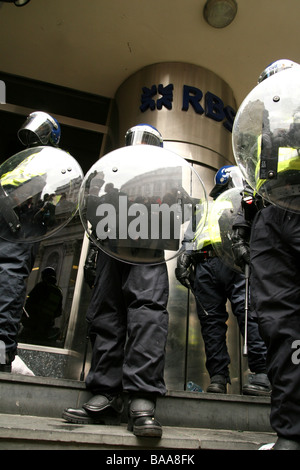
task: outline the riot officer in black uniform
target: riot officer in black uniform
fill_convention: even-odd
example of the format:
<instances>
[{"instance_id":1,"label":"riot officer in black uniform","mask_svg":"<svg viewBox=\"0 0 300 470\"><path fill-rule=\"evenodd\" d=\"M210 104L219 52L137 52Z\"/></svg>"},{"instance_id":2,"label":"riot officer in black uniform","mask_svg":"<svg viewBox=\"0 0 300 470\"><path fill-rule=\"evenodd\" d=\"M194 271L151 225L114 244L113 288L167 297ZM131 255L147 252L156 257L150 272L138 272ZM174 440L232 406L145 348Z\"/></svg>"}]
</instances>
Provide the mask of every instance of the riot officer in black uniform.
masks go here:
<instances>
[{"instance_id":1,"label":"riot officer in black uniform","mask_svg":"<svg viewBox=\"0 0 300 470\"><path fill-rule=\"evenodd\" d=\"M226 305L228 299L231 303L232 311L237 320L239 328L243 336L245 331L245 278L244 274L233 269L223 261L215 249L215 244L208 229L198 236L195 241L198 245L194 251L186 252L179 256L175 273L178 280L186 287L191 286L196 298L196 305L206 352L206 366L211 382L207 389L208 393L227 393L227 385L230 381L229 370L230 359L227 348L226 341L227 323L228 315ZM249 318L247 326L248 334L248 362L251 373L248 383L243 386L243 393L250 395L270 395L270 384L266 374L266 348L258 332L257 324ZM215 186L209 194L214 200L228 189L235 187L240 172L237 167L229 165L219 169L215 176Z\"/></svg>"},{"instance_id":2,"label":"riot officer in black uniform","mask_svg":"<svg viewBox=\"0 0 300 470\"><path fill-rule=\"evenodd\" d=\"M5 344L6 354L5 364L0 364L0 371L5 372L11 372L11 365L15 357L17 350L17 339L26 293L26 280L30 274L33 267L39 244L37 243L26 243L12 242L7 239L0 238L0 287L1 291L0 298L0 340ZM35 112L30 114L18 132L18 137L24 146L28 148L44 145L57 146L59 142L61 132L59 123L51 116L43 112ZM3 188L17 184L24 176L21 171L19 175L7 173L1 183ZM0 201L1 204L5 204L4 194ZM7 221L1 221L4 225Z\"/></svg>"},{"instance_id":3,"label":"riot officer in black uniform","mask_svg":"<svg viewBox=\"0 0 300 470\"><path fill-rule=\"evenodd\" d=\"M296 120L300 103L299 83L300 77L300 66L288 60L279 60L268 66L262 74L257 85L244 100L238 112L233 131L233 147L236 159L253 190L254 195L245 206L247 210L251 204L256 210L249 215L249 210L243 213L245 220L240 216L234 225L236 258L242 259L246 255L250 242L250 265L251 301L258 321L260 332L267 346L267 369L272 388L270 422L278 437L273 450L300 450L300 373L298 355L300 332L300 232L299 155L300 141L295 132Z\"/></svg>"},{"instance_id":4,"label":"riot officer in black uniform","mask_svg":"<svg viewBox=\"0 0 300 470\"><path fill-rule=\"evenodd\" d=\"M119 423L123 409L123 392L128 393L128 427L135 435L161 437L162 427L155 417L156 398L166 393L164 378L165 350L168 327L168 317L167 306L169 289L167 269L165 263L153 265L130 264L114 258L99 249L97 257L96 277L91 300L87 313L92 351L91 367L86 379L86 388L92 392L93 397L79 409L67 408L63 413L63 418L69 422L85 424L92 423L98 424ZM128 130L125 137L126 146L144 144L162 146L162 139L160 133L150 125L139 125Z\"/></svg>"}]
</instances>

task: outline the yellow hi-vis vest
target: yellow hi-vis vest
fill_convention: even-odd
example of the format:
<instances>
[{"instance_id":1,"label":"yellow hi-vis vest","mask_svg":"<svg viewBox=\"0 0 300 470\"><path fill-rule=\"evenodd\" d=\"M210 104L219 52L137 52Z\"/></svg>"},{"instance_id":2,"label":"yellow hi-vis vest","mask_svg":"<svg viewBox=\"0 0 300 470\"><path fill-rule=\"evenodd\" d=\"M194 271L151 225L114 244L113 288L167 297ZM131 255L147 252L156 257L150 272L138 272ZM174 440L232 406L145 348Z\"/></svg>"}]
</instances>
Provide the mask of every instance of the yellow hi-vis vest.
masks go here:
<instances>
[{"instance_id":1,"label":"yellow hi-vis vest","mask_svg":"<svg viewBox=\"0 0 300 470\"><path fill-rule=\"evenodd\" d=\"M300 171L300 160L299 149L291 147L279 147L278 152L277 175L283 174L285 172L291 170ZM260 179L259 174L260 174L260 170L261 144L262 136L259 136L257 142L258 142L257 151L257 163L255 173L256 190L259 191L265 183L270 180L264 179ZM299 174L299 185L300 183L300 172Z\"/></svg>"},{"instance_id":2,"label":"yellow hi-vis vest","mask_svg":"<svg viewBox=\"0 0 300 470\"><path fill-rule=\"evenodd\" d=\"M194 247L198 250L205 250L205 247L211 245L213 246L219 243L222 243L221 231L219 223L220 219L226 210L231 210L233 206L229 200L222 200L222 193L211 205L209 208L209 211L206 223L202 231L196 230L194 240L196 246Z\"/></svg>"},{"instance_id":3,"label":"yellow hi-vis vest","mask_svg":"<svg viewBox=\"0 0 300 470\"><path fill-rule=\"evenodd\" d=\"M35 176L42 176L45 172L45 171L33 174L29 170L29 164L34 158L38 154L34 153L21 161L19 165L11 171L4 174L0 177L0 182L3 187L8 186L13 186L17 187L33 178Z\"/></svg>"}]
</instances>

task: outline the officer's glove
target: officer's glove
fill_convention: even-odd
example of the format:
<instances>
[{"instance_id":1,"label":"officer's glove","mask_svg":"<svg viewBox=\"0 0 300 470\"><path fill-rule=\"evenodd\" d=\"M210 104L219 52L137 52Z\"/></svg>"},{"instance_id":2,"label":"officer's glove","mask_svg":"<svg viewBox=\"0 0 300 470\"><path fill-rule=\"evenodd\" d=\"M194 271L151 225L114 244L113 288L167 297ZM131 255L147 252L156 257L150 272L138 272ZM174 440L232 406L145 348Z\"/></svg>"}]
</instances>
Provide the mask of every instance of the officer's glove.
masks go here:
<instances>
[{"instance_id":1,"label":"officer's glove","mask_svg":"<svg viewBox=\"0 0 300 470\"><path fill-rule=\"evenodd\" d=\"M98 252L98 248L94 245L91 245L85 262L84 269L84 277L85 281L89 286L92 289L94 286L96 275L96 268Z\"/></svg>"},{"instance_id":2,"label":"officer's glove","mask_svg":"<svg viewBox=\"0 0 300 470\"><path fill-rule=\"evenodd\" d=\"M175 275L177 279L181 284L187 288L191 288L191 285L193 285L194 277L192 261L192 255L186 252L183 252L182 254L178 256L177 261L177 266L175 269Z\"/></svg>"},{"instance_id":3,"label":"officer's glove","mask_svg":"<svg viewBox=\"0 0 300 470\"><path fill-rule=\"evenodd\" d=\"M248 233L243 227L239 227L234 229L231 235L232 248L235 264L240 267L245 272L245 265L250 263L250 249L248 239Z\"/></svg>"}]
</instances>

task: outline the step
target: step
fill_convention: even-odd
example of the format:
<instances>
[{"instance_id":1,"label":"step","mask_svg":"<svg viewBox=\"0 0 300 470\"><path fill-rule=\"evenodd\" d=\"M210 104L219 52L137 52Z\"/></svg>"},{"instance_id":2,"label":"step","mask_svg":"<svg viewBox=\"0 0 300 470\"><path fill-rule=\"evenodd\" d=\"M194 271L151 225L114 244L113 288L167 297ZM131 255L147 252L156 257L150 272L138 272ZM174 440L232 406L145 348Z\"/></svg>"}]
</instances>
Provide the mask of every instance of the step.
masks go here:
<instances>
[{"instance_id":1,"label":"step","mask_svg":"<svg viewBox=\"0 0 300 470\"><path fill-rule=\"evenodd\" d=\"M169 391L166 396L157 400L157 409L156 416L164 426L178 428L192 428L229 430L240 432L272 432L269 422L270 406L270 398L249 396L216 394L181 391ZM90 393L86 390L84 382L73 380L0 373L0 414L55 418L60 419L63 410L68 407L79 407L91 397ZM127 419L125 406L122 422L126 424Z\"/></svg>"},{"instance_id":2,"label":"step","mask_svg":"<svg viewBox=\"0 0 300 470\"><path fill-rule=\"evenodd\" d=\"M138 438L128 431L126 425L116 426L86 425L79 425L67 423L61 419L55 418L6 414L0 414L0 450L106 450L105 456L97 456L97 465L101 457L106 459L106 463L113 463L113 459L120 458L119 452L123 450L130 451L149 451L141 457L144 462L151 463L150 458L158 459L162 452L167 450L165 457L181 459L182 455L189 456L194 464L200 462L198 454L199 450L257 450L263 445L275 441L275 435L271 433L264 433L244 431L218 430L199 428L164 426L162 439L150 438ZM137 455L133 452L125 455Z\"/></svg>"}]
</instances>

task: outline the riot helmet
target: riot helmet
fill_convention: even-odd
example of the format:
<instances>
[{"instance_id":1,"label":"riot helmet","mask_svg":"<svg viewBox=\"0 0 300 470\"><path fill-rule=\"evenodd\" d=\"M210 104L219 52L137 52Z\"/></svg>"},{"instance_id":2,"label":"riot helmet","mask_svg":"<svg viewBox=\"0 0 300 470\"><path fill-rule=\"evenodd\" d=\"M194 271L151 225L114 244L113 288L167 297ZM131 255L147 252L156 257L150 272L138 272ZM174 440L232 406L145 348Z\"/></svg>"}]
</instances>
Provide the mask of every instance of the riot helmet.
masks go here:
<instances>
[{"instance_id":1,"label":"riot helmet","mask_svg":"<svg viewBox=\"0 0 300 470\"><path fill-rule=\"evenodd\" d=\"M56 283L56 272L54 268L52 267L47 267L44 269L43 270L41 274L43 282L48 282L54 284Z\"/></svg>"},{"instance_id":2,"label":"riot helmet","mask_svg":"<svg viewBox=\"0 0 300 470\"><path fill-rule=\"evenodd\" d=\"M146 124L140 124L130 128L125 135L125 146L137 145L142 144L146 144L156 146L163 147L163 139L159 131L154 127L150 125Z\"/></svg>"},{"instance_id":3,"label":"riot helmet","mask_svg":"<svg viewBox=\"0 0 300 470\"><path fill-rule=\"evenodd\" d=\"M281 71L297 66L299 66L300 65L290 60L285 59L281 59L274 62L273 62L266 67L260 75L258 79L258 83L260 83L267 78Z\"/></svg>"},{"instance_id":4,"label":"riot helmet","mask_svg":"<svg viewBox=\"0 0 300 470\"><path fill-rule=\"evenodd\" d=\"M215 175L214 181L215 185L209 194L214 200L222 193L226 190L237 187L243 187L243 182L242 175L238 167L233 165L227 165L220 168Z\"/></svg>"},{"instance_id":5,"label":"riot helmet","mask_svg":"<svg viewBox=\"0 0 300 470\"><path fill-rule=\"evenodd\" d=\"M244 100L239 109L235 118L232 135L233 150L236 161L244 177L252 188L262 197L269 202L293 212L300 212L300 192L299 188L300 176L299 166L300 160L300 129L299 122L300 100L299 82L300 78L300 65L292 61L284 59L276 61L268 66L261 74L255 87Z\"/></svg>"},{"instance_id":6,"label":"riot helmet","mask_svg":"<svg viewBox=\"0 0 300 470\"><path fill-rule=\"evenodd\" d=\"M57 146L60 140L61 132L60 126L57 120L48 114L44 112L37 111L30 114L18 132L18 137L22 144L28 147L35 145L48 145Z\"/></svg>"}]
</instances>

